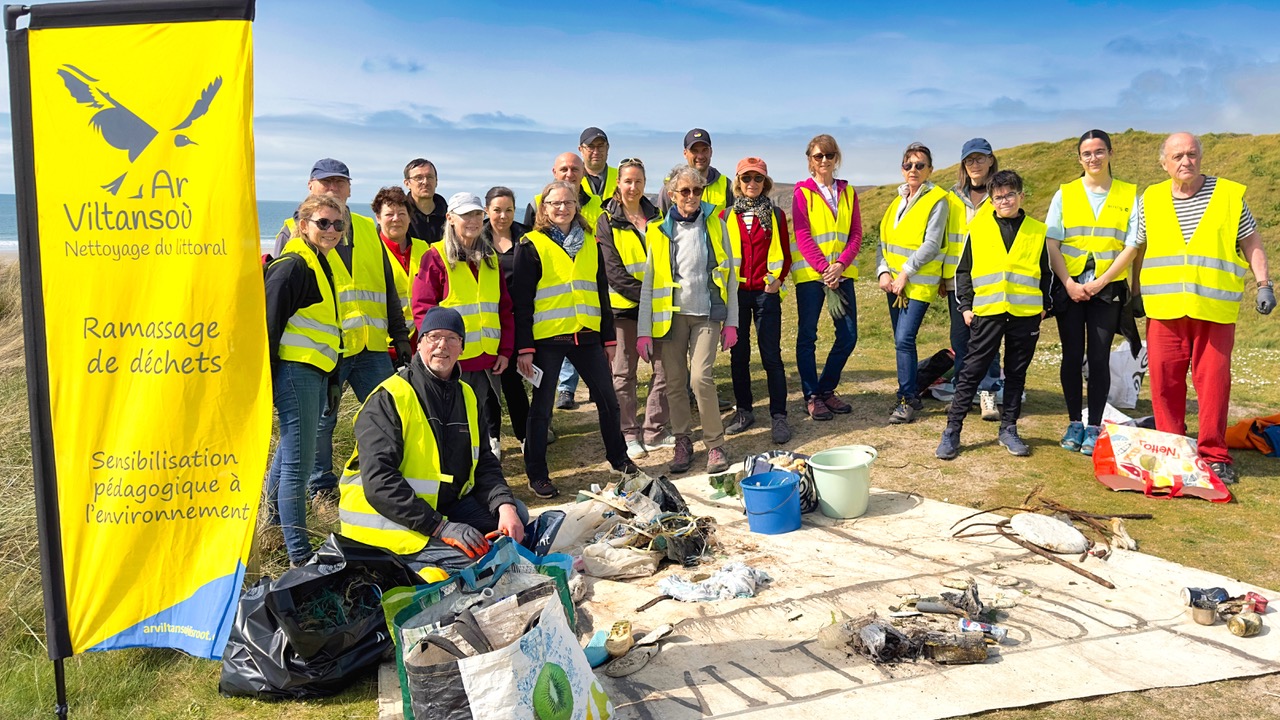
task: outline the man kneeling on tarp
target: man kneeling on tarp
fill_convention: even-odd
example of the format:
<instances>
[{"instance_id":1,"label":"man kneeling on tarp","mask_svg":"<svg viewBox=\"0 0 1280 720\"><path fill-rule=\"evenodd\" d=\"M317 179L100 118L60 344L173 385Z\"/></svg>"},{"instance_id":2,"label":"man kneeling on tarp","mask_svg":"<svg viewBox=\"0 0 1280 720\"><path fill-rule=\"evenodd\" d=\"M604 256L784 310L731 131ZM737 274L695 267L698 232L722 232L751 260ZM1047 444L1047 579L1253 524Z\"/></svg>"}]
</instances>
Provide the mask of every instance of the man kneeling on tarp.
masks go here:
<instances>
[{"instance_id":1,"label":"man kneeling on tarp","mask_svg":"<svg viewBox=\"0 0 1280 720\"><path fill-rule=\"evenodd\" d=\"M409 365L379 385L360 409L355 420L356 448L341 479L339 513L343 536L401 554L416 571L432 565L446 570L461 569L480 557L490 548L485 535L495 531L522 542L528 509L514 497L488 444L481 443L475 393L461 380L457 363L465 341L464 321L453 308L434 307L424 315L419 328L420 347Z\"/></svg>"}]
</instances>

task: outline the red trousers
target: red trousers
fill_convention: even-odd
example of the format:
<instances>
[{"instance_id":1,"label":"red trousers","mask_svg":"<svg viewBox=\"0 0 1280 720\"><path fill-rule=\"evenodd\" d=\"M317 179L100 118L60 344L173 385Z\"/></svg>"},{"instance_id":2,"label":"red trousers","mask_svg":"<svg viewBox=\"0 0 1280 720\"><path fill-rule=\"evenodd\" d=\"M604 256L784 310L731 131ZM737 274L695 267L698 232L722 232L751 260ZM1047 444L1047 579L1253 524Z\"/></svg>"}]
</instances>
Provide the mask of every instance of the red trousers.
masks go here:
<instances>
[{"instance_id":1,"label":"red trousers","mask_svg":"<svg viewBox=\"0 0 1280 720\"><path fill-rule=\"evenodd\" d=\"M1186 435L1187 373L1189 365L1198 402L1198 448L1200 456L1207 462L1231 462L1225 440L1231 385L1230 359L1234 343L1235 325L1218 323L1185 317L1173 320L1149 319L1147 329L1149 369L1154 414L1157 430Z\"/></svg>"}]
</instances>

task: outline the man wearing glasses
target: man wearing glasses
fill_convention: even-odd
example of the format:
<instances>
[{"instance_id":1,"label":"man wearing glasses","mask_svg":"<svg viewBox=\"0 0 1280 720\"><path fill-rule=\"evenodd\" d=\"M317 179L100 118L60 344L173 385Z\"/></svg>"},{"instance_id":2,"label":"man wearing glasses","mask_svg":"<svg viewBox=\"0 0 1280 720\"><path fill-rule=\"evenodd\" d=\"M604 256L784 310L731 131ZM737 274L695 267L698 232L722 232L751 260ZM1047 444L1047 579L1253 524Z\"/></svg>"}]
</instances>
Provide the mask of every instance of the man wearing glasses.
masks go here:
<instances>
[{"instance_id":1,"label":"man wearing glasses","mask_svg":"<svg viewBox=\"0 0 1280 720\"><path fill-rule=\"evenodd\" d=\"M403 556L416 571L430 566L455 571L472 563L490 549L486 535L503 534L521 543L529 512L513 495L502 474L501 464L481 437L476 398L471 388L461 381L457 361L463 350L465 331L464 321L455 309L437 306L424 314L418 351L408 366L379 385L359 411L355 423L356 449L343 472L339 510L342 535L358 541L384 548Z\"/></svg>"},{"instance_id":2,"label":"man wearing glasses","mask_svg":"<svg viewBox=\"0 0 1280 720\"><path fill-rule=\"evenodd\" d=\"M433 163L423 158L415 158L406 165L404 171L404 185L411 198L409 237L435 244L442 239L446 213L446 200L436 193L438 182L437 170Z\"/></svg>"},{"instance_id":3,"label":"man wearing glasses","mask_svg":"<svg viewBox=\"0 0 1280 720\"><path fill-rule=\"evenodd\" d=\"M580 134L579 150L585 167L585 175L582 180L583 190L595 199L601 206L613 197L618 184L618 169L608 165L609 140L604 131L596 127L589 127Z\"/></svg>"}]
</instances>

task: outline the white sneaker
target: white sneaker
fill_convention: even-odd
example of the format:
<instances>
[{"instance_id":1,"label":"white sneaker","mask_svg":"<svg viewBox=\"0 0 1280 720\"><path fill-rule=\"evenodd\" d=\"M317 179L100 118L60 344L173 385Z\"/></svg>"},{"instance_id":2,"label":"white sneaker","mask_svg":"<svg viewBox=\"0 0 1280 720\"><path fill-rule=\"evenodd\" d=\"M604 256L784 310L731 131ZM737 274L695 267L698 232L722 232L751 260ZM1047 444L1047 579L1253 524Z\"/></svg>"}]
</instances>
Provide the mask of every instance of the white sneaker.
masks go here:
<instances>
[{"instance_id":1,"label":"white sneaker","mask_svg":"<svg viewBox=\"0 0 1280 720\"><path fill-rule=\"evenodd\" d=\"M675 445L675 437L669 433L664 433L657 441L650 443L645 443L645 448L650 451L666 448L673 448Z\"/></svg>"},{"instance_id":2,"label":"white sneaker","mask_svg":"<svg viewBox=\"0 0 1280 720\"><path fill-rule=\"evenodd\" d=\"M499 460L501 460L501 444L499 438L490 438L489 441L490 448L495 457Z\"/></svg>"},{"instance_id":3,"label":"white sneaker","mask_svg":"<svg viewBox=\"0 0 1280 720\"><path fill-rule=\"evenodd\" d=\"M995 393L991 391L978 391L979 404L981 409L981 416L984 421L996 421L1000 420L1000 411L997 405Z\"/></svg>"},{"instance_id":4,"label":"white sneaker","mask_svg":"<svg viewBox=\"0 0 1280 720\"><path fill-rule=\"evenodd\" d=\"M629 458L633 460L638 460L647 457L648 452L644 444L639 439L632 439L627 441L626 446L626 451Z\"/></svg>"}]
</instances>

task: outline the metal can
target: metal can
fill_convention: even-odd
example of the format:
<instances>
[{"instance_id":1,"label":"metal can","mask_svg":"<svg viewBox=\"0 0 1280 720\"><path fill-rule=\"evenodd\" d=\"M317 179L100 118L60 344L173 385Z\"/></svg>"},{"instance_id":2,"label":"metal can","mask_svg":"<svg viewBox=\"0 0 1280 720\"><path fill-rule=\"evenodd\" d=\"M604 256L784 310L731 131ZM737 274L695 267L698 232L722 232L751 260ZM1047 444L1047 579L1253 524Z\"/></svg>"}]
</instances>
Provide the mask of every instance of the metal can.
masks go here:
<instances>
[{"instance_id":1,"label":"metal can","mask_svg":"<svg viewBox=\"0 0 1280 720\"><path fill-rule=\"evenodd\" d=\"M998 642L1002 642L1007 636L1009 630L986 623L970 620L962 617L958 622L958 626L961 632L981 632L991 637Z\"/></svg>"},{"instance_id":2,"label":"metal can","mask_svg":"<svg viewBox=\"0 0 1280 720\"><path fill-rule=\"evenodd\" d=\"M1220 604L1226 602L1230 597L1229 593L1222 587L1204 588L1193 588L1189 587L1182 590L1181 595L1184 604L1189 607L1194 607L1198 601L1209 601Z\"/></svg>"},{"instance_id":3,"label":"metal can","mask_svg":"<svg viewBox=\"0 0 1280 720\"><path fill-rule=\"evenodd\" d=\"M1246 611L1251 607L1252 611L1261 614L1266 613L1269 601L1268 599L1254 592L1248 592L1245 597L1246 603Z\"/></svg>"},{"instance_id":4,"label":"metal can","mask_svg":"<svg viewBox=\"0 0 1280 720\"><path fill-rule=\"evenodd\" d=\"M1254 612L1243 612L1232 617L1228 622L1228 628L1231 633L1239 637L1250 637L1256 635L1260 632L1262 624L1261 616Z\"/></svg>"}]
</instances>

